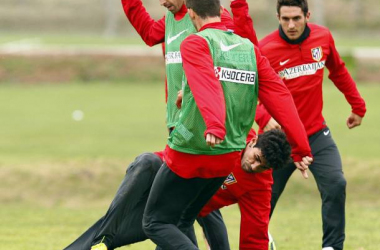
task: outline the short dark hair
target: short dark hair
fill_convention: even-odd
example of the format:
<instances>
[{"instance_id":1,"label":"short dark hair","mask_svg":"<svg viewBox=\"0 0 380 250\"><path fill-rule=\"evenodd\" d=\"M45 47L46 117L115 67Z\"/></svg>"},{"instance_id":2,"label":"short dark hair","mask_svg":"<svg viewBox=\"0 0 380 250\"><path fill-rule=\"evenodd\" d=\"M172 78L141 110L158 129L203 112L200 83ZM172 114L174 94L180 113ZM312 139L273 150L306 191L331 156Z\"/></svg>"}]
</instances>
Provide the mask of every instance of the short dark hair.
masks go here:
<instances>
[{"instance_id":1,"label":"short dark hair","mask_svg":"<svg viewBox=\"0 0 380 250\"><path fill-rule=\"evenodd\" d=\"M258 138L255 147L260 148L262 153L263 157L266 161L266 165L274 169L284 168L283 167L290 162L291 147L288 141L284 132L278 129L273 129L258 135Z\"/></svg>"},{"instance_id":2,"label":"short dark hair","mask_svg":"<svg viewBox=\"0 0 380 250\"><path fill-rule=\"evenodd\" d=\"M204 19L208 17L213 17L220 16L220 0L186 0L186 6L188 9L192 9L197 15L203 19Z\"/></svg>"},{"instance_id":3,"label":"short dark hair","mask_svg":"<svg viewBox=\"0 0 380 250\"><path fill-rule=\"evenodd\" d=\"M307 0L278 0L277 3L277 12L280 16L280 10L282 6L293 6L300 7L304 14L306 16L309 10L308 8L308 4Z\"/></svg>"}]
</instances>

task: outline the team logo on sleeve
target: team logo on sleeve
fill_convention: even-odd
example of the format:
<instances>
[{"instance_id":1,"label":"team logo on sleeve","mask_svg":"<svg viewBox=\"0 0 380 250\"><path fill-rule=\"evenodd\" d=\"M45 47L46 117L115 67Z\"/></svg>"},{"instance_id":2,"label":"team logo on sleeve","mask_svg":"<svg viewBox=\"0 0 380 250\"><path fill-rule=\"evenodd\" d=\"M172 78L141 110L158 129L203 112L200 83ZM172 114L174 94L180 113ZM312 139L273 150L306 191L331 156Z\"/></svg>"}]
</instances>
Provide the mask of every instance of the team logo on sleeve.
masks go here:
<instances>
[{"instance_id":1,"label":"team logo on sleeve","mask_svg":"<svg viewBox=\"0 0 380 250\"><path fill-rule=\"evenodd\" d=\"M319 47L311 49L311 52L313 60L317 61L318 62L322 59L323 55L323 52L322 47Z\"/></svg>"},{"instance_id":2,"label":"team logo on sleeve","mask_svg":"<svg viewBox=\"0 0 380 250\"><path fill-rule=\"evenodd\" d=\"M236 183L237 183L237 181L234 175L232 174L234 173L230 173L227 177L225 181L224 182L225 185L230 185Z\"/></svg>"},{"instance_id":3,"label":"team logo on sleeve","mask_svg":"<svg viewBox=\"0 0 380 250\"><path fill-rule=\"evenodd\" d=\"M234 69L221 67L214 67L216 78L221 81L235 82L233 83L247 84L254 85L255 83L256 76L256 72L252 71L247 71Z\"/></svg>"}]
</instances>

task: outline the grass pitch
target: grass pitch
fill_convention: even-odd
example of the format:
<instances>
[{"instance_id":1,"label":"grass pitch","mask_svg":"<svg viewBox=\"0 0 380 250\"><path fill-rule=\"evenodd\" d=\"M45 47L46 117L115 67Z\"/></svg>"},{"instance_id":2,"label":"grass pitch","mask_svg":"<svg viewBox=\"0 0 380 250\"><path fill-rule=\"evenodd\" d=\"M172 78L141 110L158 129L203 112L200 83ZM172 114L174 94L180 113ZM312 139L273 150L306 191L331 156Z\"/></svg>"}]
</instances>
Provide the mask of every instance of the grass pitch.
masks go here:
<instances>
[{"instance_id":1,"label":"grass pitch","mask_svg":"<svg viewBox=\"0 0 380 250\"><path fill-rule=\"evenodd\" d=\"M152 83L141 82L124 84L93 83L86 84L36 85L0 85L0 114L2 118L0 134L0 203L0 236L2 248L10 250L23 249L34 250L63 249L105 212L123 176L127 164L142 152L159 150L164 147L167 135L164 123L165 112L163 83ZM349 131L345 126L345 121L350 112L350 107L331 83L325 83L325 117L341 152L346 177L348 181L346 249L363 250L376 250L380 242L380 223L378 219L380 207L378 196L380 169L379 145L380 135L376 127L380 122L380 114L376 109L380 104L378 97L380 86L372 84L359 85L359 89L367 102L368 112L361 127ZM321 249L321 227L319 195L313 179L305 180L295 173L278 205L270 226L279 250L307 249ZM227 224L232 249L238 249L239 225L240 215L236 205L222 210ZM153 249L153 243L146 241L123 249ZM80 121L76 121L71 117L74 110L82 110L85 117ZM205 248L198 227L198 237L201 250Z\"/></svg>"}]
</instances>

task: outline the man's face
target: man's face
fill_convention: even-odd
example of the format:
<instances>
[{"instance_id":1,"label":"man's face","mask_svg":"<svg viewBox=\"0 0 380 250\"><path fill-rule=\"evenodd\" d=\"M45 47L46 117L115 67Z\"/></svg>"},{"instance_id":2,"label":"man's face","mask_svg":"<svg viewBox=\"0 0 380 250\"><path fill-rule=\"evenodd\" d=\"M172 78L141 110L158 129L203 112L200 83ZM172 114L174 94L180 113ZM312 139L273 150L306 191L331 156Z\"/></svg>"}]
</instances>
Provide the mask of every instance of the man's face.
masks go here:
<instances>
[{"instance_id":1,"label":"man's face","mask_svg":"<svg viewBox=\"0 0 380 250\"><path fill-rule=\"evenodd\" d=\"M283 30L287 37L291 40L295 40L299 38L301 36L305 29L306 25L309 20L310 15L310 11L305 16L301 8L300 7L292 6L283 6L280 8L280 12L277 16L279 20L279 22Z\"/></svg>"},{"instance_id":2,"label":"man's face","mask_svg":"<svg viewBox=\"0 0 380 250\"><path fill-rule=\"evenodd\" d=\"M160 5L166 8L171 12L174 14L178 12L181 8L184 3L184 0L158 0L160 1Z\"/></svg>"},{"instance_id":3,"label":"man's face","mask_svg":"<svg viewBox=\"0 0 380 250\"><path fill-rule=\"evenodd\" d=\"M247 145L243 156L241 161L241 165L244 171L250 173L259 173L269 169L271 167L267 166L265 158L263 156L260 148L254 147L255 143L256 142L252 142Z\"/></svg>"}]
</instances>

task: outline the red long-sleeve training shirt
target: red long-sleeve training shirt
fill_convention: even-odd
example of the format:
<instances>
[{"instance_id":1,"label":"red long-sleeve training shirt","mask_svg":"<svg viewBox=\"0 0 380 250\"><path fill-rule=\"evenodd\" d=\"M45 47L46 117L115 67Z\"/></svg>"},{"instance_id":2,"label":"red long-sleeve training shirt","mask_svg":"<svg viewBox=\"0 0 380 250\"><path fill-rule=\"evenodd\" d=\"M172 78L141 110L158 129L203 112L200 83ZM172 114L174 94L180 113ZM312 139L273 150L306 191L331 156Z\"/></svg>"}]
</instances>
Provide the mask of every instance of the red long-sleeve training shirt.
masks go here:
<instances>
[{"instance_id":1,"label":"red long-sleeve training shirt","mask_svg":"<svg viewBox=\"0 0 380 250\"><path fill-rule=\"evenodd\" d=\"M153 46L160 43L163 43L165 39L165 17L163 17L157 21L151 18L140 0L121 0L124 12L132 25L141 37L144 42L149 46ZM222 21L229 30L234 30L234 33L239 35L242 37L247 38L254 44L258 46L258 40L254 29L253 22L249 14L247 0L234 0L230 6L235 19L232 20L227 10L225 8L221 17ZM270 116L265 109L258 106L256 113L256 122L261 126L265 126L269 120ZM175 19L178 20L182 19L187 13L187 9L184 4L181 9L175 15ZM167 97L167 88L165 91Z\"/></svg>"},{"instance_id":2,"label":"red long-sleeve training shirt","mask_svg":"<svg viewBox=\"0 0 380 250\"><path fill-rule=\"evenodd\" d=\"M233 29L235 34L237 34L242 37L247 38L256 46L258 46L258 41L257 37L256 32L254 29L253 23L252 19L249 14L248 7L246 0L236 0L230 3L231 11L233 15L233 21L235 26Z\"/></svg>"},{"instance_id":3,"label":"red long-sleeve training shirt","mask_svg":"<svg viewBox=\"0 0 380 250\"><path fill-rule=\"evenodd\" d=\"M153 20L143 5L141 0L121 0L122 5L125 13L128 19L132 25L141 37L144 42L149 46L153 46L157 44L161 43L165 41L165 17L160 18L162 19L157 20ZM230 15L225 8L221 16L221 19L228 29L232 29L233 31L234 25L232 19ZM187 13L187 8L184 3L178 12L174 16L176 20L182 19Z\"/></svg>"},{"instance_id":4,"label":"red long-sleeve training shirt","mask_svg":"<svg viewBox=\"0 0 380 250\"><path fill-rule=\"evenodd\" d=\"M362 117L365 115L366 110L365 103L358 91L355 83L347 70L336 49L332 35L328 29L314 24L309 23L310 33L309 37L299 44L290 44L281 37L278 30L273 32L260 41L260 49L263 55L267 57L274 70L279 74L292 95L300 117L305 127L308 137L327 126L322 114L323 103L322 90L322 85L325 65L330 72L329 77L334 83L337 88L344 94L346 99L352 108L352 112ZM270 116L263 111L258 119L269 120ZM263 105L267 108L269 106Z\"/></svg>"},{"instance_id":5,"label":"red long-sleeve training shirt","mask_svg":"<svg viewBox=\"0 0 380 250\"><path fill-rule=\"evenodd\" d=\"M248 4L246 0L234 0L230 5L233 16L233 21L235 26L234 29L234 33L242 37L247 38L256 46L260 46L258 41L256 32L254 28L253 21L250 15L249 16L249 11ZM260 127L265 127L271 117L263 106L264 105L259 105L256 110L256 114L255 121Z\"/></svg>"},{"instance_id":6,"label":"red long-sleeve training shirt","mask_svg":"<svg viewBox=\"0 0 380 250\"><path fill-rule=\"evenodd\" d=\"M183 65L189 86L194 95L194 98L206 123L207 129L212 128L215 135L224 135L224 119L225 111L219 101L215 101L214 95L223 94L222 88L218 80L215 75L213 62L208 45L205 39L196 35L191 35L181 43L181 50ZM294 160L298 162L305 156L310 156L310 149L302 123L300 121L291 96L288 90L277 75L270 66L268 61L265 57L261 56L259 49L255 46L256 59L257 63L259 88L259 97L272 115L282 124L290 142L293 147L292 156ZM182 153L171 149L168 146L165 153L168 166L176 173L184 178L201 177L206 178L222 176L227 176L235 166L240 165L240 152L235 152L227 154L213 156L205 155L194 155ZM202 27L200 31L209 28L227 30L227 28L221 23L211 23ZM209 124L214 124L210 127L209 128ZM203 97L197 99L197 96Z\"/></svg>"},{"instance_id":7,"label":"red long-sleeve training shirt","mask_svg":"<svg viewBox=\"0 0 380 250\"><path fill-rule=\"evenodd\" d=\"M154 45L162 43L163 52L165 49L165 16L158 20L157 21L151 18L151 17L143 5L141 0L121 0L122 5L125 13L128 19L132 25L141 37L144 42L149 46L154 46ZM224 10L221 16L221 21L225 24L227 28L233 30L235 26L231 17L227 9ZM175 20L181 20L187 13L187 8L184 3L181 8L178 12L174 14ZM246 0L236 0L232 3L231 7L236 5L239 9L239 15L243 16L246 10L242 7L244 6L237 5L234 2L241 2ZM245 29L239 30L247 36L252 34L256 35L254 31L246 32L245 33ZM165 80L165 101L167 101L167 95L168 97L166 82Z\"/></svg>"}]
</instances>

